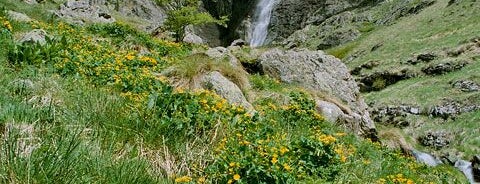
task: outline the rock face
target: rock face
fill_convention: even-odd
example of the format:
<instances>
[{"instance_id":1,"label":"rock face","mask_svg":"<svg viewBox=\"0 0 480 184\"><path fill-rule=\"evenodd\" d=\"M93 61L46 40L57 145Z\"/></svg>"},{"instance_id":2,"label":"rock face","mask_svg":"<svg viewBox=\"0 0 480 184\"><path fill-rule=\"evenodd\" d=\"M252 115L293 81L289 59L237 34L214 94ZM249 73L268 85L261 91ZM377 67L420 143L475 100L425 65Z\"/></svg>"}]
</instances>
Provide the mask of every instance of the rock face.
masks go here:
<instances>
[{"instance_id":1,"label":"rock face","mask_svg":"<svg viewBox=\"0 0 480 184\"><path fill-rule=\"evenodd\" d=\"M320 25L308 25L304 28L300 30L295 32L286 39L283 44L288 48L291 48L299 46L305 46L308 48L320 49L321 50L340 45L354 40L358 38L361 34L360 32L353 24L356 18L352 12L348 11L332 17L326 20Z\"/></svg>"},{"instance_id":2,"label":"rock face","mask_svg":"<svg viewBox=\"0 0 480 184\"><path fill-rule=\"evenodd\" d=\"M203 39L194 33L193 26L186 26L185 29L185 35L183 39L183 41L187 43L198 44L202 44L204 43Z\"/></svg>"},{"instance_id":3,"label":"rock face","mask_svg":"<svg viewBox=\"0 0 480 184\"><path fill-rule=\"evenodd\" d=\"M341 110L345 113L344 121L346 126L360 134L368 136L372 130L375 130L375 126L367 110L367 106L364 101L360 96L359 88L353 78L348 72L347 67L339 60L332 56L327 55L321 51L300 50L296 51L291 50L285 51L278 49L271 49L258 58L263 68L263 72L286 83L293 84L331 96L341 101L340 103L345 104L349 109Z\"/></svg>"},{"instance_id":4,"label":"rock face","mask_svg":"<svg viewBox=\"0 0 480 184\"><path fill-rule=\"evenodd\" d=\"M61 5L59 10L55 11L55 14L59 17L66 20L68 22L78 24L83 24L87 22L96 23L110 23L115 22L115 19L109 14L107 10L96 5L92 5L87 1L68 1Z\"/></svg>"},{"instance_id":5,"label":"rock face","mask_svg":"<svg viewBox=\"0 0 480 184\"><path fill-rule=\"evenodd\" d=\"M475 155L477 156L474 156L471 162L472 162L473 177L476 182L480 182L480 155Z\"/></svg>"},{"instance_id":6,"label":"rock face","mask_svg":"<svg viewBox=\"0 0 480 184\"><path fill-rule=\"evenodd\" d=\"M222 75L221 73L216 71L212 71L200 78L200 82L201 88L211 90L220 96L224 98L230 103L242 106L249 111L253 110L253 106L247 101L239 87L235 84Z\"/></svg>"},{"instance_id":7,"label":"rock face","mask_svg":"<svg viewBox=\"0 0 480 184\"><path fill-rule=\"evenodd\" d=\"M219 27L220 34L221 44L227 46L234 40L238 38L244 38L239 35L238 29L241 25L244 20L248 18L248 17L252 12L255 8L254 8L256 1L254 0L202 0L205 8L209 13L215 17L228 16L229 20L227 23L228 26L226 28L222 27Z\"/></svg>"},{"instance_id":8,"label":"rock face","mask_svg":"<svg viewBox=\"0 0 480 184\"><path fill-rule=\"evenodd\" d=\"M31 31L22 36L19 41L21 43L25 43L29 42L34 43L38 43L42 45L46 44L46 40L47 34L44 30L40 29L35 29Z\"/></svg>"}]
</instances>

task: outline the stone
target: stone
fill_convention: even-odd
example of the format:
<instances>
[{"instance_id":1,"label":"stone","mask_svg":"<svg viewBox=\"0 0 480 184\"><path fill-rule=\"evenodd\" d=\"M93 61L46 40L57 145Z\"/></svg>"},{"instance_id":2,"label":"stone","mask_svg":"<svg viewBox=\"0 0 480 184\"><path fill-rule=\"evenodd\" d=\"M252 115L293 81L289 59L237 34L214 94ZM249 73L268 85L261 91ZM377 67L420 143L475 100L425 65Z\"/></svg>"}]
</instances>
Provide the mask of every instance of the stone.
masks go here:
<instances>
[{"instance_id":1,"label":"stone","mask_svg":"<svg viewBox=\"0 0 480 184\"><path fill-rule=\"evenodd\" d=\"M438 64L434 64L424 68L422 70L425 74L430 75L439 75L447 73L461 69L469 62L463 61L449 61L447 62L440 63Z\"/></svg>"},{"instance_id":2,"label":"stone","mask_svg":"<svg viewBox=\"0 0 480 184\"><path fill-rule=\"evenodd\" d=\"M419 54L416 59L420 61L428 62L433 60L437 58L437 56L435 54L431 53L426 53L422 54Z\"/></svg>"},{"instance_id":3,"label":"stone","mask_svg":"<svg viewBox=\"0 0 480 184\"><path fill-rule=\"evenodd\" d=\"M61 18L70 23L79 24L81 25L87 23L112 23L116 20L110 15L106 9L99 6L93 3L91 4L85 0L81 0L79 1L68 1L62 4L58 10L54 12L57 16Z\"/></svg>"},{"instance_id":4,"label":"stone","mask_svg":"<svg viewBox=\"0 0 480 184\"><path fill-rule=\"evenodd\" d=\"M465 113L474 111L480 109L480 105L472 104L462 104L455 102L445 102L444 104L438 105L432 107L429 112L430 116L444 118L442 119L454 118L458 115L462 113Z\"/></svg>"},{"instance_id":5,"label":"stone","mask_svg":"<svg viewBox=\"0 0 480 184\"><path fill-rule=\"evenodd\" d=\"M11 88L12 91L17 94L26 94L32 92L34 89L34 84L31 80L27 79L19 79L15 80L9 84Z\"/></svg>"},{"instance_id":6,"label":"stone","mask_svg":"<svg viewBox=\"0 0 480 184\"><path fill-rule=\"evenodd\" d=\"M200 37L196 35L191 33L187 33L184 37L182 41L186 43L197 44L204 44L203 39Z\"/></svg>"},{"instance_id":7,"label":"stone","mask_svg":"<svg viewBox=\"0 0 480 184\"><path fill-rule=\"evenodd\" d=\"M322 93L333 98L338 99L339 103L345 104L345 109L347 117L344 119L345 123L343 125L355 132L362 135L366 135L375 130L375 126L369 115L368 108L360 94L359 89L354 79L349 73L347 67L338 59L332 56L326 54L322 51L312 51L304 49L300 50L290 50L286 51L275 48L264 52L259 59L264 73L285 83L298 85L307 89Z\"/></svg>"},{"instance_id":8,"label":"stone","mask_svg":"<svg viewBox=\"0 0 480 184\"><path fill-rule=\"evenodd\" d=\"M45 45L46 43L47 32L42 29L35 29L25 34L20 38L18 42L21 43L38 43L41 45Z\"/></svg>"},{"instance_id":9,"label":"stone","mask_svg":"<svg viewBox=\"0 0 480 184\"><path fill-rule=\"evenodd\" d=\"M200 78L200 82L201 88L213 91L220 96L226 99L229 103L239 105L243 107L249 111L253 111L253 106L247 101L240 88L235 84L222 75L221 73L216 71L212 71Z\"/></svg>"},{"instance_id":10,"label":"stone","mask_svg":"<svg viewBox=\"0 0 480 184\"><path fill-rule=\"evenodd\" d=\"M226 48L222 47L214 47L216 48L211 48L206 51L205 53L210 57L214 59L220 60L224 59L228 59L228 60L232 66L237 67L241 67L241 65L237 58Z\"/></svg>"},{"instance_id":11,"label":"stone","mask_svg":"<svg viewBox=\"0 0 480 184\"><path fill-rule=\"evenodd\" d=\"M25 14L13 11L9 11L11 10L7 11L7 14L9 18L18 22L30 22L33 20L30 17Z\"/></svg>"},{"instance_id":12,"label":"stone","mask_svg":"<svg viewBox=\"0 0 480 184\"><path fill-rule=\"evenodd\" d=\"M464 92L473 92L478 91L480 90L480 86L476 83L472 81L468 80L461 80L454 82L452 85L454 88L459 89Z\"/></svg>"},{"instance_id":13,"label":"stone","mask_svg":"<svg viewBox=\"0 0 480 184\"><path fill-rule=\"evenodd\" d=\"M241 46L239 47L244 46L247 44L245 40L239 39L235 40L231 43L230 47L231 46Z\"/></svg>"},{"instance_id":14,"label":"stone","mask_svg":"<svg viewBox=\"0 0 480 184\"><path fill-rule=\"evenodd\" d=\"M183 41L187 43L198 44L204 44L204 43L203 39L199 36L195 34L195 31L193 25L189 25L185 27L185 35L183 39Z\"/></svg>"},{"instance_id":15,"label":"stone","mask_svg":"<svg viewBox=\"0 0 480 184\"><path fill-rule=\"evenodd\" d=\"M327 101L317 100L316 103L316 110L328 121L332 123L336 123L337 121L338 120L344 116L345 116L342 110L336 105Z\"/></svg>"},{"instance_id":16,"label":"stone","mask_svg":"<svg viewBox=\"0 0 480 184\"><path fill-rule=\"evenodd\" d=\"M437 149L440 149L449 145L451 141L452 137L451 134L448 133L444 131L436 131L434 132L429 132L425 135L418 138L419 141L422 145L430 147Z\"/></svg>"}]
</instances>

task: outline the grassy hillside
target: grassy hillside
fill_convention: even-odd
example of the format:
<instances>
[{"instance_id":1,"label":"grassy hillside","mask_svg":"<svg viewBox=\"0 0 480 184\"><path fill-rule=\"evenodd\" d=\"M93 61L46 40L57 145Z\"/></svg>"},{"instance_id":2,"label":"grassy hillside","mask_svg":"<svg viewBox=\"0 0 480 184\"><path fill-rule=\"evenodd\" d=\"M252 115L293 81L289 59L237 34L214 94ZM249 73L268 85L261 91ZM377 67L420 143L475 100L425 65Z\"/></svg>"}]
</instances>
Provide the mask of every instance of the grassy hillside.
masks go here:
<instances>
[{"instance_id":1,"label":"grassy hillside","mask_svg":"<svg viewBox=\"0 0 480 184\"><path fill-rule=\"evenodd\" d=\"M465 183L463 176L453 168L446 166L432 168L415 162L413 158L350 134L326 121L314 110L314 102L309 94L300 89L281 90L278 83L267 78L258 76L251 77L255 89L266 93L270 90L285 92L291 100L288 104L282 106L267 98L258 101L255 114L248 113L243 108L229 104L211 91L187 91L173 88L160 73L167 67L181 63L192 51L194 46L157 39L133 29L125 23L79 26L69 25L53 18L38 17L34 12L43 11L56 6L52 3L25 6L22 2L6 0L0 2L0 7L26 13L36 20L32 22L16 22L0 10L0 136L0 182L6 183L343 183ZM36 28L44 29L50 37L45 45L34 43L19 44L15 41L22 34ZM139 48L144 48L150 51L143 54Z\"/></svg>"},{"instance_id":2,"label":"grassy hillside","mask_svg":"<svg viewBox=\"0 0 480 184\"><path fill-rule=\"evenodd\" d=\"M460 80L469 80L480 84L480 51L475 47L460 54L451 54L463 48L480 36L480 16L478 16L480 5L479 1L456 1L450 5L449 0L438 0L436 3L417 14L402 18L393 24L386 26L379 26L354 43L354 47L350 49L345 59L346 63L352 70L362 65L375 62L375 66L368 68L363 68L358 76L359 78L378 72L387 72L394 73L403 70L414 78L402 80L392 85L382 86L382 90L365 93L367 101L374 107L379 107L391 105L404 105L418 106L426 112L432 107L448 102L457 102L464 105L480 104L480 92L464 92L453 87L453 83ZM403 128L405 133L415 139L430 131L445 131L454 136L449 147L439 150L417 146L417 148L426 150L430 152L436 152L440 155L448 153L456 155L465 159L470 159L472 155L479 153L480 144L478 126L479 111L463 113L447 120L425 116L407 116L408 121L412 122L411 126ZM464 67L458 70L438 75L427 75L421 69L443 63L454 63L463 62L467 63ZM431 53L437 56L433 61L414 64L407 62L420 54Z\"/></svg>"}]
</instances>

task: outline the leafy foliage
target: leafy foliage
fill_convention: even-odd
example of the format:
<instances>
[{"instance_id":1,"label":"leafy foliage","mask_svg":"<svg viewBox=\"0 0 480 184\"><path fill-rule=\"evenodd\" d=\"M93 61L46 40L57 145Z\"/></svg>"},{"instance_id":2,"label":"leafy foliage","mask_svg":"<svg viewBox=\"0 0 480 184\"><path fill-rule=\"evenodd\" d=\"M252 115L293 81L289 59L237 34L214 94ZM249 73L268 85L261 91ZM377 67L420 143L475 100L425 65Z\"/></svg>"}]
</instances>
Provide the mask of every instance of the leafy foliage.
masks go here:
<instances>
[{"instance_id":1,"label":"leafy foliage","mask_svg":"<svg viewBox=\"0 0 480 184\"><path fill-rule=\"evenodd\" d=\"M226 21L229 19L226 17L222 17L218 20L213 17L207 12L200 12L196 6L185 6L175 10L168 12L168 17L165 23L167 29L176 33L176 39L179 40L184 37L185 29L186 25L201 25L205 24L214 23L226 27Z\"/></svg>"}]
</instances>

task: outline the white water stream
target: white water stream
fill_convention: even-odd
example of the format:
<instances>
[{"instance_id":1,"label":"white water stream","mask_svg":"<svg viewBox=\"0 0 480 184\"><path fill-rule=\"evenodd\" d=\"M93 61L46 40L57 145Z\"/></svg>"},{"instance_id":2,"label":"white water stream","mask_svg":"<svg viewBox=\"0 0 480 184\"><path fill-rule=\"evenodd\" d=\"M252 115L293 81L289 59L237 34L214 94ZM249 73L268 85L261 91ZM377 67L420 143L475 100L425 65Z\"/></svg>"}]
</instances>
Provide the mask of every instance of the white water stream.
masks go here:
<instances>
[{"instance_id":1,"label":"white water stream","mask_svg":"<svg viewBox=\"0 0 480 184\"><path fill-rule=\"evenodd\" d=\"M256 7L255 14L253 18L253 25L252 36L250 42L250 46L255 47L262 46L264 43L268 34L268 28L270 23L270 19L272 14L272 11L277 1L278 0L260 0Z\"/></svg>"}]
</instances>

